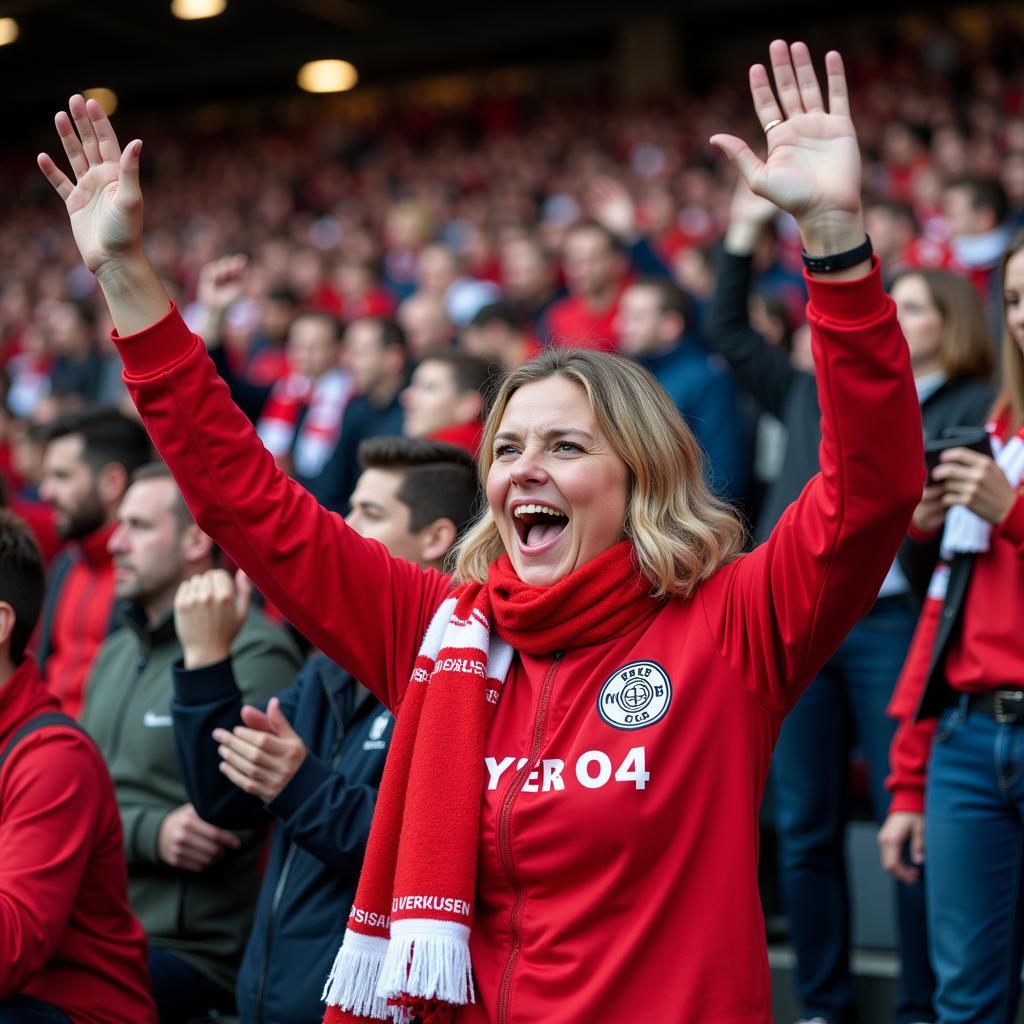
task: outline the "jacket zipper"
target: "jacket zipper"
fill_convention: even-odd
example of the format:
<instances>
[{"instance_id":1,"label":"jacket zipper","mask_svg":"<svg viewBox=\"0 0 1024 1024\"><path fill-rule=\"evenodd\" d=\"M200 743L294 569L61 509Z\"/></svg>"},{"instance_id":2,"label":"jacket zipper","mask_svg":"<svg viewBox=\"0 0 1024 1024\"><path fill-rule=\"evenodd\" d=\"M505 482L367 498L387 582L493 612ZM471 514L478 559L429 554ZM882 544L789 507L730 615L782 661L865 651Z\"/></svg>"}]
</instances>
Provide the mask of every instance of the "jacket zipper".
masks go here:
<instances>
[{"instance_id":1,"label":"jacket zipper","mask_svg":"<svg viewBox=\"0 0 1024 1024\"><path fill-rule=\"evenodd\" d=\"M278 913L286 885L298 847L290 840L270 905L264 943L264 953L260 969L255 998L256 1015L256 1024L261 1024L265 1018L265 1009L264 1005L269 958ZM323 689L336 723L338 734L332 747L331 760L331 770L336 771L342 759L344 741L348 726L338 707L335 699L322 675L318 671L317 675Z\"/></svg>"},{"instance_id":2,"label":"jacket zipper","mask_svg":"<svg viewBox=\"0 0 1024 1024\"><path fill-rule=\"evenodd\" d=\"M514 898L510 927L511 945L499 989L497 1024L508 1024L511 982L521 953L521 940L520 927L525 896L512 860L510 823L512 807L532 771L540 752L553 680L562 656L560 651L554 653L552 662L545 676L537 708L533 738L529 755L526 762L514 777L499 812L498 831L499 852L502 865L513 888Z\"/></svg>"},{"instance_id":3,"label":"jacket zipper","mask_svg":"<svg viewBox=\"0 0 1024 1024\"><path fill-rule=\"evenodd\" d=\"M257 1015L257 1022L262 1022L264 1018L264 1001L267 973L271 944L277 915L296 852L297 847L294 842L290 842L272 898L269 910L265 938L263 959L261 964L255 1002Z\"/></svg>"}]
</instances>

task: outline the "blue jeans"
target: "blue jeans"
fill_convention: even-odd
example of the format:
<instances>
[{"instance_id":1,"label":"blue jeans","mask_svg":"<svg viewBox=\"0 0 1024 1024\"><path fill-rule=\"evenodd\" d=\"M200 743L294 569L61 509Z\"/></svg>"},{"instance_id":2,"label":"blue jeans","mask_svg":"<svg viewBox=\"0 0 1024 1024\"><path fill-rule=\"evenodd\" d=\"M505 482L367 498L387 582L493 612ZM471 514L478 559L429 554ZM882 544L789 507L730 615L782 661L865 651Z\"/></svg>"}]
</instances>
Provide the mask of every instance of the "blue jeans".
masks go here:
<instances>
[{"instance_id":1,"label":"blue jeans","mask_svg":"<svg viewBox=\"0 0 1024 1024\"><path fill-rule=\"evenodd\" d=\"M784 720L771 767L778 829L781 891L790 926L790 939L797 956L796 983L805 1015L840 1024L853 1019L854 988L850 965L850 910L844 842L848 810L849 751L855 734L867 763L873 812L880 823L886 816L890 800L884 786L890 745L897 724L886 715L886 708L907 651L916 620L910 604L901 597L881 598L856 626ZM928 960L923 886L898 886L894 883L902 967L897 1021L901 1024L934 1021L931 1002L934 980Z\"/></svg>"},{"instance_id":2,"label":"blue jeans","mask_svg":"<svg viewBox=\"0 0 1024 1024\"><path fill-rule=\"evenodd\" d=\"M20 995L0 1004L0 1024L71 1024L64 1014L51 1004L25 995Z\"/></svg>"},{"instance_id":3,"label":"blue jeans","mask_svg":"<svg viewBox=\"0 0 1024 1024\"><path fill-rule=\"evenodd\" d=\"M1024 853L1024 725L998 724L993 718L952 708L941 715L933 741L926 797L926 885L933 962L937 977L936 1006L941 1024L1013 1024L1019 999L1022 953L1022 857Z\"/></svg>"}]
</instances>

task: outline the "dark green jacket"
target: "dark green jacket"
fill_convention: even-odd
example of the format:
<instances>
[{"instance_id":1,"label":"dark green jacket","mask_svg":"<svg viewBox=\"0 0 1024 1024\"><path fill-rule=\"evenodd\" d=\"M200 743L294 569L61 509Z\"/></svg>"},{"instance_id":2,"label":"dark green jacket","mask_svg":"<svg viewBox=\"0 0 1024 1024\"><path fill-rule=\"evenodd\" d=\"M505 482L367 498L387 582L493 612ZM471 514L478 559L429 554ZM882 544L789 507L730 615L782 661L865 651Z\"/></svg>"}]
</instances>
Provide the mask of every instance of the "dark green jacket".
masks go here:
<instances>
[{"instance_id":1,"label":"dark green jacket","mask_svg":"<svg viewBox=\"0 0 1024 1024\"><path fill-rule=\"evenodd\" d=\"M180 956L196 969L229 991L233 990L236 970L247 938L259 883L258 872L263 831L241 832L242 848L229 852L204 872L195 873L170 867L158 860L157 841L159 828L167 813L189 802L178 765L170 707L173 691L171 667L183 656L170 612L151 626L138 606L123 615L125 626L108 637L97 656L86 688L87 698L82 720L106 759L114 784L122 818L131 906L143 924L152 945ZM232 647L237 682L246 701L263 706L270 696L285 688L302 663L291 638L253 610Z\"/></svg>"}]
</instances>

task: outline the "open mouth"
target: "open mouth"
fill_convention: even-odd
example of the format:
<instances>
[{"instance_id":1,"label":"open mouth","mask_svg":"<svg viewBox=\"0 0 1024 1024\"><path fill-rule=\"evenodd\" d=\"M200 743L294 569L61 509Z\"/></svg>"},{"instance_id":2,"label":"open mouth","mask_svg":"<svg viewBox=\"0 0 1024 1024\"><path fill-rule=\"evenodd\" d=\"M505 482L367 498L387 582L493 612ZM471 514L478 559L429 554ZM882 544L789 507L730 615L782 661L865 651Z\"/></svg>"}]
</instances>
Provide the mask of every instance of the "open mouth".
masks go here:
<instances>
[{"instance_id":1,"label":"open mouth","mask_svg":"<svg viewBox=\"0 0 1024 1024\"><path fill-rule=\"evenodd\" d=\"M568 516L559 510L544 504L531 503L518 505L512 512L514 525L521 544L524 549L531 551L546 547L558 539L568 525Z\"/></svg>"}]
</instances>

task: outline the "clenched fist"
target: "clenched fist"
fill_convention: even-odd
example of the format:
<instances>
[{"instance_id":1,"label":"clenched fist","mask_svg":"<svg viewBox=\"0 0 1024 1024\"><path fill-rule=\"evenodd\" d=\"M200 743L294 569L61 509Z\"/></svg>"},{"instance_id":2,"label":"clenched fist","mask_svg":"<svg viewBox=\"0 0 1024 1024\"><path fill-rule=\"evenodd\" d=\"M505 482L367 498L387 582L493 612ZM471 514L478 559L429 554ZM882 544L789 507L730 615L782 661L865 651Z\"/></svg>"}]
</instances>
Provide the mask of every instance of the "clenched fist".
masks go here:
<instances>
[{"instance_id":1,"label":"clenched fist","mask_svg":"<svg viewBox=\"0 0 1024 1024\"><path fill-rule=\"evenodd\" d=\"M176 632L183 649L184 664L187 669L199 668L224 660L229 656L231 645L246 619L251 601L252 585L243 572L236 573L234 581L226 571L218 569L195 575L182 582L175 596L174 609Z\"/></svg>"}]
</instances>

